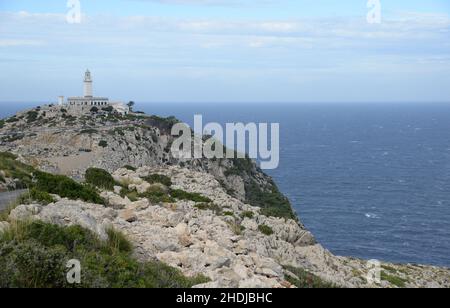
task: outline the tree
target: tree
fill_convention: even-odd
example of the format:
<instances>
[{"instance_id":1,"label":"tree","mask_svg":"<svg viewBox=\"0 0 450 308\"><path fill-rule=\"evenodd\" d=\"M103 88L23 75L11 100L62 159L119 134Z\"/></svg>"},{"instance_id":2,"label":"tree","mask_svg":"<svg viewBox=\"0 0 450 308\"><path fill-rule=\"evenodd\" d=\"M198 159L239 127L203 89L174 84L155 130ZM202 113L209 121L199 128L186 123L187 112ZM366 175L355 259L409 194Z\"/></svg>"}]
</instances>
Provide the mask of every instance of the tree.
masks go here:
<instances>
[{"instance_id":1,"label":"tree","mask_svg":"<svg viewBox=\"0 0 450 308\"><path fill-rule=\"evenodd\" d=\"M130 111L132 111L133 107L135 104L135 102L133 101L131 101L127 103L128 108L129 106Z\"/></svg>"},{"instance_id":2,"label":"tree","mask_svg":"<svg viewBox=\"0 0 450 308\"><path fill-rule=\"evenodd\" d=\"M90 112L95 113L96 113L100 110L98 108L94 106L94 108L93 106L90 110Z\"/></svg>"}]
</instances>

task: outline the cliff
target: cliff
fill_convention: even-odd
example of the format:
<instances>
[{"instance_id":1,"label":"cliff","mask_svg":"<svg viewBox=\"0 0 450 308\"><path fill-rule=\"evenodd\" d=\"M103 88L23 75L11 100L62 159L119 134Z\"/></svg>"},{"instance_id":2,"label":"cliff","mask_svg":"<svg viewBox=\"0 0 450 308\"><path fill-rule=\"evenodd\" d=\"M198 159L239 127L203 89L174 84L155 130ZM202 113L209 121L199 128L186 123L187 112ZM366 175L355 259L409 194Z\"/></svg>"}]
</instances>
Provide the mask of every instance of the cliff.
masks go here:
<instances>
[{"instance_id":1,"label":"cliff","mask_svg":"<svg viewBox=\"0 0 450 308\"><path fill-rule=\"evenodd\" d=\"M381 264L379 270L380 280L375 282L367 280L372 265L364 260L335 256L319 245L294 215L287 199L281 195L274 182L249 159L179 161L171 157L169 149L171 143L170 128L177 120L137 115L123 117L112 114L84 116L76 119L57 107L47 109L41 108L20 113L0 123L1 151L13 153L17 155L3 153L0 157L1 186L13 188L32 187L32 193L4 215L0 227L0 233L5 233L20 221L41 221L62 227L81 226L107 242L110 229L118 230L128 238L133 247L133 257L140 262L161 262L179 270L188 277L206 276L207 280L194 285L201 287L450 287L450 270L430 266ZM66 177L51 174L62 174L78 180L80 184Z\"/></svg>"}]
</instances>

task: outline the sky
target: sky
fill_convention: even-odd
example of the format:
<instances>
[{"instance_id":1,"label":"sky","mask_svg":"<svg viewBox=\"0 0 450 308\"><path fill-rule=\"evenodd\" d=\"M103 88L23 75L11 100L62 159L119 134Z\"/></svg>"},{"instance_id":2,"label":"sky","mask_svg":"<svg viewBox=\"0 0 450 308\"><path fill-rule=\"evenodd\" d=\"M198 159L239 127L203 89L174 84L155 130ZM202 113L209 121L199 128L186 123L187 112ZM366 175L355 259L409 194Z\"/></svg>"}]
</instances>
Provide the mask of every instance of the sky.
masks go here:
<instances>
[{"instance_id":1,"label":"sky","mask_svg":"<svg viewBox=\"0 0 450 308\"><path fill-rule=\"evenodd\" d=\"M79 0L82 15L80 23L68 23L66 18L70 10L67 0L0 0L0 102L55 102L58 95L71 96L81 95L84 71L89 68L94 78L94 94L109 97L114 100L145 102L356 102L450 102L450 0L379 0L381 7L381 23L367 23L368 0Z\"/></svg>"}]
</instances>

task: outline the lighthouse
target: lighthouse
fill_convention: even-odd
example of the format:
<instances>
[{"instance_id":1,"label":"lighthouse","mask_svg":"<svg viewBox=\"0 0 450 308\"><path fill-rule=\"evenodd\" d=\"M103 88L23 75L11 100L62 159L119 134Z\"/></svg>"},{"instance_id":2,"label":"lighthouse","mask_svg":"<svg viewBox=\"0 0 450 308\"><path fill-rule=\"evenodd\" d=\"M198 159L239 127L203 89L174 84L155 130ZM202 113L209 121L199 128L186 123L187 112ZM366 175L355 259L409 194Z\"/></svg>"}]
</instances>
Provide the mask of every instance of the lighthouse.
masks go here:
<instances>
[{"instance_id":1,"label":"lighthouse","mask_svg":"<svg viewBox=\"0 0 450 308\"><path fill-rule=\"evenodd\" d=\"M93 97L92 81L91 74L89 70L86 70L85 74L84 83L84 97Z\"/></svg>"}]
</instances>

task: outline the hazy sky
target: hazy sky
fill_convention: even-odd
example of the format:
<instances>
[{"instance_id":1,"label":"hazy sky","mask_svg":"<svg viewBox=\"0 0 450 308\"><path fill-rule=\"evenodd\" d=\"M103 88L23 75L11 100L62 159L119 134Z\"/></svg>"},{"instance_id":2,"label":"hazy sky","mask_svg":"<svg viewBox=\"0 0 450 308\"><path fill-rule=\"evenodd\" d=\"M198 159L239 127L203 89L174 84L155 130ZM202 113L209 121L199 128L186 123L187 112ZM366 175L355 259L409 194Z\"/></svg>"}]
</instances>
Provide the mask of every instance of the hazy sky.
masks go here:
<instances>
[{"instance_id":1,"label":"hazy sky","mask_svg":"<svg viewBox=\"0 0 450 308\"><path fill-rule=\"evenodd\" d=\"M450 0L380 0L382 7L382 24L367 24L367 0L80 0L83 16L80 24L70 24L66 22L67 0L0 0L0 101L55 101L58 95L72 96L82 94L82 81L84 70L89 67L94 77L94 94L121 100L148 102L329 102L450 101Z\"/></svg>"}]
</instances>

